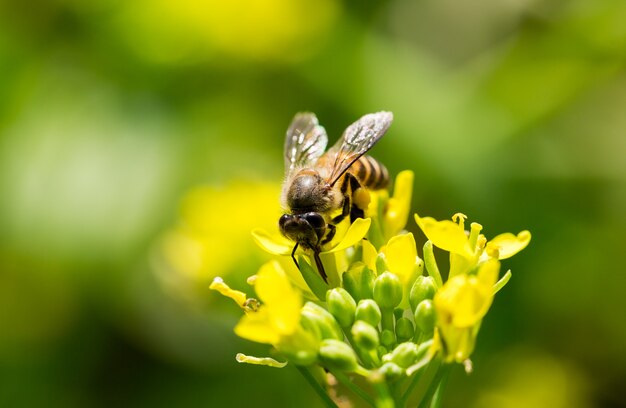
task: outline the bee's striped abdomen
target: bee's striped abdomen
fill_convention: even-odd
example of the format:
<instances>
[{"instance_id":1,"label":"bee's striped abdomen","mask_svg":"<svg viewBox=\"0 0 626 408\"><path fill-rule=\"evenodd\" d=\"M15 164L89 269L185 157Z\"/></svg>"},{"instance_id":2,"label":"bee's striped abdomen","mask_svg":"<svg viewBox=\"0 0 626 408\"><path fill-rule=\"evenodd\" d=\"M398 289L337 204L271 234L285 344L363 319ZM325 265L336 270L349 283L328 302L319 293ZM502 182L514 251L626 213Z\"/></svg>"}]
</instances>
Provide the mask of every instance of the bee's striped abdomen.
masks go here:
<instances>
[{"instance_id":1,"label":"bee's striped abdomen","mask_svg":"<svg viewBox=\"0 0 626 408\"><path fill-rule=\"evenodd\" d=\"M389 174L385 166L375 159L368 155L364 155L352 165L350 172L359 179L362 185L372 190L376 190L386 188L389 183Z\"/></svg>"}]
</instances>

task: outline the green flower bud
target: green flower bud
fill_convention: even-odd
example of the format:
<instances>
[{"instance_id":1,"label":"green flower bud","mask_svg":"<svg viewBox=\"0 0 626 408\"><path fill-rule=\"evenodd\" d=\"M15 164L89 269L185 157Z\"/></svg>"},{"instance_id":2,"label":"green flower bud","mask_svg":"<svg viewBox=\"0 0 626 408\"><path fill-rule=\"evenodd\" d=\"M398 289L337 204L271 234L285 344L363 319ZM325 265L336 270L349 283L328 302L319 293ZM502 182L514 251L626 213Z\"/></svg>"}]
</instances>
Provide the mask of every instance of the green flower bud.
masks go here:
<instances>
[{"instance_id":1,"label":"green flower bud","mask_svg":"<svg viewBox=\"0 0 626 408\"><path fill-rule=\"evenodd\" d=\"M404 315L404 309L400 308L395 308L393 311L393 315L396 320L397 320L403 317Z\"/></svg>"},{"instance_id":2,"label":"green flower bud","mask_svg":"<svg viewBox=\"0 0 626 408\"><path fill-rule=\"evenodd\" d=\"M358 320L352 327L351 332L356 346L365 350L373 350L377 348L379 344L379 337L377 329L372 326L368 323L364 321Z\"/></svg>"},{"instance_id":3,"label":"green flower bud","mask_svg":"<svg viewBox=\"0 0 626 408\"><path fill-rule=\"evenodd\" d=\"M380 309L378 305L374 300L370 299L366 299L359 301L355 313L355 320L362 320L366 322L375 327L377 327L381 320L381 313Z\"/></svg>"},{"instance_id":4,"label":"green flower bud","mask_svg":"<svg viewBox=\"0 0 626 408\"><path fill-rule=\"evenodd\" d=\"M343 286L357 302L362 299L371 299L372 297L374 280L374 273L365 264L358 262L351 266L350 269L343 274Z\"/></svg>"},{"instance_id":5,"label":"green flower bud","mask_svg":"<svg viewBox=\"0 0 626 408\"><path fill-rule=\"evenodd\" d=\"M322 307L312 302L307 302L301 311L301 319L303 327L309 328L316 327L316 329L311 330L315 333L318 334L320 339L332 339L343 340L343 333L339 325L331 313Z\"/></svg>"},{"instance_id":6,"label":"green flower bud","mask_svg":"<svg viewBox=\"0 0 626 408\"><path fill-rule=\"evenodd\" d=\"M411 305L411 309L414 311L420 302L426 299L430 299L432 300L436 291L436 287L433 277L420 275L418 276L411 289L409 299Z\"/></svg>"},{"instance_id":7,"label":"green flower bud","mask_svg":"<svg viewBox=\"0 0 626 408\"><path fill-rule=\"evenodd\" d=\"M402 317L396 321L395 332L396 330L397 341L400 343L407 341L413 338L414 334L414 327L412 322L409 318Z\"/></svg>"},{"instance_id":8,"label":"green flower bud","mask_svg":"<svg viewBox=\"0 0 626 408\"><path fill-rule=\"evenodd\" d=\"M307 366L314 364L317 360L317 353L310 350L299 350L292 353L287 353L288 361L296 365Z\"/></svg>"},{"instance_id":9,"label":"green flower bud","mask_svg":"<svg viewBox=\"0 0 626 408\"><path fill-rule=\"evenodd\" d=\"M390 330L383 330L381 334L380 340L383 345L388 348L392 347L395 343L396 341L394 333Z\"/></svg>"},{"instance_id":10,"label":"green flower bud","mask_svg":"<svg viewBox=\"0 0 626 408\"><path fill-rule=\"evenodd\" d=\"M358 368L357 357L353 349L347 344L342 341L331 339L321 341L319 352L319 359L324 366L330 369L336 369L342 371L346 371L350 372L354 371Z\"/></svg>"},{"instance_id":11,"label":"green flower bud","mask_svg":"<svg viewBox=\"0 0 626 408\"><path fill-rule=\"evenodd\" d=\"M422 301L417 305L415 313L415 321L417 326L422 332L426 333L430 333L434 330L436 319L435 309L434 309L432 300L427 299Z\"/></svg>"},{"instance_id":12,"label":"green flower bud","mask_svg":"<svg viewBox=\"0 0 626 408\"><path fill-rule=\"evenodd\" d=\"M400 344L391 352L391 356L390 360L394 363L403 368L406 368L410 366L415 363L418 353L418 349L417 345L411 342L405 342Z\"/></svg>"},{"instance_id":13,"label":"green flower bud","mask_svg":"<svg viewBox=\"0 0 626 408\"><path fill-rule=\"evenodd\" d=\"M387 308L391 309L397 306L401 302L403 293L402 288L402 284L397 276L389 272L385 272L378 276L374 282L373 298L381 308Z\"/></svg>"},{"instance_id":14,"label":"green flower bud","mask_svg":"<svg viewBox=\"0 0 626 408\"><path fill-rule=\"evenodd\" d=\"M399 379L403 377L406 371L396 364L392 362L386 362L380 367L379 371L384 375L386 379L390 381L394 381Z\"/></svg>"},{"instance_id":15,"label":"green flower bud","mask_svg":"<svg viewBox=\"0 0 626 408\"><path fill-rule=\"evenodd\" d=\"M326 292L326 299L328 310L335 318L341 327L350 327L354 321L356 308L356 302L346 290L342 288L335 288Z\"/></svg>"},{"instance_id":16,"label":"green flower bud","mask_svg":"<svg viewBox=\"0 0 626 408\"><path fill-rule=\"evenodd\" d=\"M376 269L378 273L378 275L380 275L386 271L388 271L388 268L385 256L385 254L381 252L382 253L379 253L376 259Z\"/></svg>"}]
</instances>

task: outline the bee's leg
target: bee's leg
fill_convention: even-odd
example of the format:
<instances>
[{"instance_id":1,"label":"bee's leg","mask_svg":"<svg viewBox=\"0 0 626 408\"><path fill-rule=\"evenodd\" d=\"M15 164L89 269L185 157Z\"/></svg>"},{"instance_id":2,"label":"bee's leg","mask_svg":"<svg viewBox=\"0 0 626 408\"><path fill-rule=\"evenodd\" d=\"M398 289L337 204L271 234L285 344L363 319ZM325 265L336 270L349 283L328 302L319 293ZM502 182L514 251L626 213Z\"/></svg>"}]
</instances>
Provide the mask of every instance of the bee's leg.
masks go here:
<instances>
[{"instance_id":1,"label":"bee's leg","mask_svg":"<svg viewBox=\"0 0 626 408\"><path fill-rule=\"evenodd\" d=\"M332 223L337 224L344 220L343 219L350 214L351 205L351 201L350 196L347 191L350 184L350 178L355 178L348 172L342 181L340 190L344 197L342 207L342 213L332 219ZM358 183L358 179L356 182Z\"/></svg>"},{"instance_id":2,"label":"bee's leg","mask_svg":"<svg viewBox=\"0 0 626 408\"><path fill-rule=\"evenodd\" d=\"M364 209L358 207L356 203L352 201L350 208L350 220L352 224L357 218L365 218ZM349 173L347 173L345 179L345 183L349 182L351 193L354 195L356 191L362 188L360 183L356 177ZM346 197L349 195L345 195Z\"/></svg>"},{"instance_id":3,"label":"bee's leg","mask_svg":"<svg viewBox=\"0 0 626 408\"><path fill-rule=\"evenodd\" d=\"M328 283L327 275L325 272L320 256L319 257L320 252L319 248L318 248L314 250L314 259L319 273L323 279L325 283Z\"/></svg>"},{"instance_id":4,"label":"bee's leg","mask_svg":"<svg viewBox=\"0 0 626 408\"><path fill-rule=\"evenodd\" d=\"M327 224L328 232L325 238L321 241L321 245L323 245L329 243L334 237L336 232L336 228L335 225L331 224Z\"/></svg>"},{"instance_id":5,"label":"bee's leg","mask_svg":"<svg viewBox=\"0 0 626 408\"><path fill-rule=\"evenodd\" d=\"M296 259L295 254L296 251L299 245L300 244L296 242L296 244L293 249L291 255L292 258L297 268L299 269L299 265Z\"/></svg>"}]
</instances>

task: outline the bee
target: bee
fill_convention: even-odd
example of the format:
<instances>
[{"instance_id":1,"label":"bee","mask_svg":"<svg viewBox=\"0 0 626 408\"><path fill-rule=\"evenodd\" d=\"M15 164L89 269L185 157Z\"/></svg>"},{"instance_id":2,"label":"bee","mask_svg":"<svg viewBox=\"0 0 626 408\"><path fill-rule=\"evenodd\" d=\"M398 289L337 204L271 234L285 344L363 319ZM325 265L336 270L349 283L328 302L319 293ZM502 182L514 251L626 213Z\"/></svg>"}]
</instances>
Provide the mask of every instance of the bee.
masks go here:
<instances>
[{"instance_id":1,"label":"bee","mask_svg":"<svg viewBox=\"0 0 626 408\"><path fill-rule=\"evenodd\" d=\"M290 256L299 268L295 253L298 247L311 250L318 270L323 279L327 283L327 276L320 258L321 247L330 242L336 234L336 225L348 217L351 224L358 218L363 218L370 201L369 190L385 189L390 181L387 169L375 159L365 154L375 145L386 132L392 123L393 117L392 112L380 112L365 115L349 126L335 145L325 152L328 138L324 128L319 125L317 117L312 113L305 112L296 114L287 131L284 147L285 171L285 179L282 190L281 203L286 212L279 218L279 229L284 236L296 243Z\"/></svg>"}]
</instances>

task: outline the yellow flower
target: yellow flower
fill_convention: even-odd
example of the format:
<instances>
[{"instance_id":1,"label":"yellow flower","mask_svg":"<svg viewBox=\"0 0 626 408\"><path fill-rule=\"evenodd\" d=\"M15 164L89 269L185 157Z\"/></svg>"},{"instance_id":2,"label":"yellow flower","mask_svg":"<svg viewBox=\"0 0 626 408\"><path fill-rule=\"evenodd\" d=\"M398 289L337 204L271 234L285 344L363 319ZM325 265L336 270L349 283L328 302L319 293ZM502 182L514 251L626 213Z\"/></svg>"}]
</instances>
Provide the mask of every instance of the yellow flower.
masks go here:
<instances>
[{"instance_id":1,"label":"yellow flower","mask_svg":"<svg viewBox=\"0 0 626 408\"><path fill-rule=\"evenodd\" d=\"M256 226L274 226L280 214L274 205L280 190L280 184L246 181L234 181L222 187L210 186L200 186L189 191L181 201L179 219L176 226L165 232L158 241L154 264L159 277L165 287L179 295L193 299L199 288L204 288L216 276L225 276L245 261L250 267L266 259L249 239L249 231ZM255 196L254 202L240 199L247 196ZM254 218L240 215L254 213ZM225 216L225 214L237 214L237 216Z\"/></svg>"},{"instance_id":2,"label":"yellow flower","mask_svg":"<svg viewBox=\"0 0 626 408\"><path fill-rule=\"evenodd\" d=\"M493 301L495 284L499 275L500 264L498 260L491 259L480 265L476 275L458 275L448 280L434 296L434 305L437 315L437 327L440 341L439 346L444 353L445 360L449 362L463 362L468 359L474 348L477 333L482 319L486 314Z\"/></svg>"},{"instance_id":3,"label":"yellow flower","mask_svg":"<svg viewBox=\"0 0 626 408\"><path fill-rule=\"evenodd\" d=\"M454 215L452 221L448 220L438 221L430 217L422 218L415 214L416 222L430 241L436 246L450 253L450 278L458 275L467 273L480 264L490 259L505 259L511 257L525 248L530 241L531 235L529 231L522 231L517 236L509 233L499 235L487 243L486 238L480 233L482 226L477 223L471 223L469 236L466 232L464 227L465 215L459 213Z\"/></svg>"},{"instance_id":4,"label":"yellow flower","mask_svg":"<svg viewBox=\"0 0 626 408\"><path fill-rule=\"evenodd\" d=\"M138 54L155 62L172 63L182 61L187 63L214 57L223 54L247 60L258 61L297 62L315 52L324 42L325 35L332 27L341 11L340 3L332 0L319 0L313 5L295 0L233 0L229 1L207 0L182 0L174 2L166 0L139 0L122 3L121 12L115 22L129 40L130 44Z\"/></svg>"},{"instance_id":5,"label":"yellow flower","mask_svg":"<svg viewBox=\"0 0 626 408\"><path fill-rule=\"evenodd\" d=\"M315 361L320 340L315 335L304 330L301 324L301 313L303 305L302 293L297 289L293 287L283 269L277 261L271 261L263 265L254 278L247 280L254 285L259 301L248 297L242 292L234 290L227 286L221 278L215 278L210 288L235 301L246 313L240 320L234 330L237 335L248 340L271 345L296 364L308 365ZM281 367L285 365L270 358L258 358L241 354L236 358L240 362L266 365L274 367Z\"/></svg>"},{"instance_id":6,"label":"yellow flower","mask_svg":"<svg viewBox=\"0 0 626 408\"><path fill-rule=\"evenodd\" d=\"M235 333L242 338L257 342L278 345L282 338L294 334L300 322L300 310L303 304L301 293L292 286L279 264L275 261L270 261L261 267L254 284L257 295L262 303L256 312L246 313L235 328Z\"/></svg>"},{"instance_id":7,"label":"yellow flower","mask_svg":"<svg viewBox=\"0 0 626 408\"><path fill-rule=\"evenodd\" d=\"M396 177L392 196L385 190L373 192L371 195L372 199L367 211L365 214L373 219L373 224L370 230L369 237L375 246L379 248L391 238L401 232L405 228L411 208L411 203L414 175L413 171L406 170L399 173Z\"/></svg>"}]
</instances>

